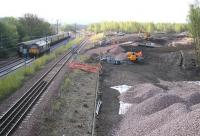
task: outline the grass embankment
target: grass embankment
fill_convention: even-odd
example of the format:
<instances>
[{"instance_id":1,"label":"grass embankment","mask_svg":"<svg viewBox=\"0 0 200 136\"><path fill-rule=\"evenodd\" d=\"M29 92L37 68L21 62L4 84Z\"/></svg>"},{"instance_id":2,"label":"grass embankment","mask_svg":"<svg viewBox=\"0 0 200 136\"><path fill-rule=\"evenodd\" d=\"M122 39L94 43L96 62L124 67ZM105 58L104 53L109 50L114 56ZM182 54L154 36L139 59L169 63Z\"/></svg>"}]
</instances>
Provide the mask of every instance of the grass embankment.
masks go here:
<instances>
[{"instance_id":1,"label":"grass embankment","mask_svg":"<svg viewBox=\"0 0 200 136\"><path fill-rule=\"evenodd\" d=\"M1 79L0 80L0 100L1 100L10 94L15 91L23 85L23 82L25 79L27 77L34 74L35 73L39 70L47 63L51 60L55 59L55 58L63 53L73 46L74 44L78 44L81 42L82 38L78 38L76 39L71 41L65 46L63 46L57 49L51 53L49 54L47 54L41 57L36 60L29 66L24 67L12 73Z\"/></svg>"}]
</instances>

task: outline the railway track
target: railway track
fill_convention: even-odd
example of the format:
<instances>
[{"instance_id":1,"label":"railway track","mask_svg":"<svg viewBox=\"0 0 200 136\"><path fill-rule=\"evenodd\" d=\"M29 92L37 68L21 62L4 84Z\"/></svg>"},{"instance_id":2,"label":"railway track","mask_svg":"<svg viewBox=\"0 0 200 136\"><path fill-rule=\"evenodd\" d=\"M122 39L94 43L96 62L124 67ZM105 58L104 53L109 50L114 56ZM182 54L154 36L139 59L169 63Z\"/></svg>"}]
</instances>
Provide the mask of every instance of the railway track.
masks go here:
<instances>
[{"instance_id":1,"label":"railway track","mask_svg":"<svg viewBox=\"0 0 200 136\"><path fill-rule=\"evenodd\" d=\"M13 71L14 71L19 68L26 65L27 64L28 64L34 61L34 59L31 59L25 60L21 58L17 57L18 58L11 59L4 63L3 62L1 67L0 65L0 77L2 77L12 72ZM64 40L66 41L63 41L59 43L58 43L51 47L51 51L53 51L63 45L67 43L68 40Z\"/></svg>"},{"instance_id":2,"label":"railway track","mask_svg":"<svg viewBox=\"0 0 200 136\"><path fill-rule=\"evenodd\" d=\"M31 63L34 59L30 59L25 61L26 60L20 59L7 65L1 68L0 69L0 77L4 76L17 69L27 64Z\"/></svg>"},{"instance_id":3,"label":"railway track","mask_svg":"<svg viewBox=\"0 0 200 136\"><path fill-rule=\"evenodd\" d=\"M45 91L51 83L55 77L66 63L72 58L73 54L74 51L70 50L66 53L66 54L51 67L35 84L28 90L26 92L12 107L11 106L0 119L0 135L2 136L6 136L11 135L14 131L16 129L27 114L32 108L37 101L38 101L40 97ZM81 42L79 48L76 49L76 52L79 52L84 45L86 44L87 40L85 40Z\"/></svg>"},{"instance_id":4,"label":"railway track","mask_svg":"<svg viewBox=\"0 0 200 136\"><path fill-rule=\"evenodd\" d=\"M16 62L22 59L18 57L14 57L16 58L10 58L1 62L0 65L0 69L6 66Z\"/></svg>"}]
</instances>

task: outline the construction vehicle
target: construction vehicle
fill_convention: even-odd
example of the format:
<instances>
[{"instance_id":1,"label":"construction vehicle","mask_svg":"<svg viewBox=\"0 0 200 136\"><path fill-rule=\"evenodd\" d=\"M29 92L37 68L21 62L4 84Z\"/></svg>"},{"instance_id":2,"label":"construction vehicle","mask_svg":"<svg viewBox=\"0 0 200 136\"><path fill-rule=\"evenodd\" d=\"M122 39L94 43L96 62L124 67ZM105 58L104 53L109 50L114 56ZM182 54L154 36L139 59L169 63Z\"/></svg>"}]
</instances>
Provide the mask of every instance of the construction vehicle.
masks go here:
<instances>
[{"instance_id":1,"label":"construction vehicle","mask_svg":"<svg viewBox=\"0 0 200 136\"><path fill-rule=\"evenodd\" d=\"M144 58L143 59L143 55L142 51L136 51L134 52L127 52L127 56L128 60L130 60L132 62L142 62Z\"/></svg>"}]
</instances>

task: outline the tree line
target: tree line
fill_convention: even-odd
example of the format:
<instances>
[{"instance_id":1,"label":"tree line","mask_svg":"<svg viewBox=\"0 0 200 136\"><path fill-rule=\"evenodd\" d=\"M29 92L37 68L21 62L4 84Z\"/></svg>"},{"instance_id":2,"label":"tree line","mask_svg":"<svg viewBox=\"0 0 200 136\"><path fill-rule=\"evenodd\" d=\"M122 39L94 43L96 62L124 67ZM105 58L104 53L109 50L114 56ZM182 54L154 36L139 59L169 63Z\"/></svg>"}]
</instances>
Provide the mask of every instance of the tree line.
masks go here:
<instances>
[{"instance_id":1,"label":"tree line","mask_svg":"<svg viewBox=\"0 0 200 136\"><path fill-rule=\"evenodd\" d=\"M31 14L26 14L22 17L16 18L12 17L8 17L0 18L0 52L1 56L4 56L10 51L16 52L17 44L18 43L24 41L30 40L46 36L46 35L50 35L54 33L52 25L48 22L43 19L38 17L37 15Z\"/></svg>"},{"instance_id":2,"label":"tree line","mask_svg":"<svg viewBox=\"0 0 200 136\"><path fill-rule=\"evenodd\" d=\"M93 32L100 33L98 32L112 31L123 32L127 33L142 32L156 32L154 31L161 32L182 32L188 30L188 25L183 23L155 23L151 22L143 23L132 21L124 21L120 22L114 21L107 21L109 22L104 22L91 24L88 26L88 30Z\"/></svg>"}]
</instances>

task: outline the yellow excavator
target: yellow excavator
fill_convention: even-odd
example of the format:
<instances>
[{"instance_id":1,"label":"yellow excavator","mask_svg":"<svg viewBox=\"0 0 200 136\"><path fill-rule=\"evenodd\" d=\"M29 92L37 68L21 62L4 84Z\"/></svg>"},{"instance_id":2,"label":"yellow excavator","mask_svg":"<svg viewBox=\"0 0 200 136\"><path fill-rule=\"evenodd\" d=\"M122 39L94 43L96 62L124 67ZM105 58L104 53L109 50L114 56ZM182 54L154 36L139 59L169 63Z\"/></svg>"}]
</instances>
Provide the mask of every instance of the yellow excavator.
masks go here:
<instances>
[{"instance_id":1,"label":"yellow excavator","mask_svg":"<svg viewBox=\"0 0 200 136\"><path fill-rule=\"evenodd\" d=\"M127 56L128 60L130 60L132 62L143 62L141 61L145 58L143 58L143 54L142 51L137 51L133 52L127 52Z\"/></svg>"}]
</instances>

